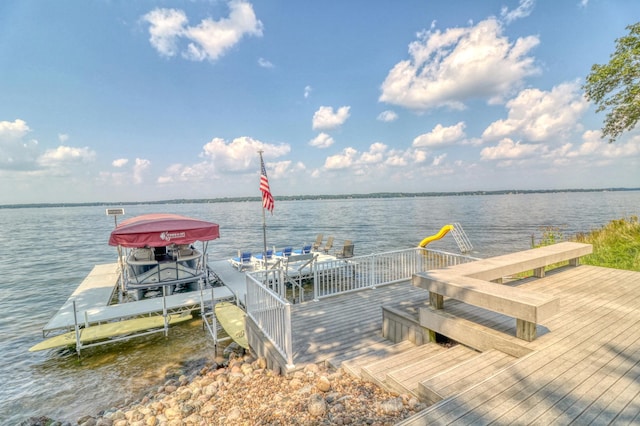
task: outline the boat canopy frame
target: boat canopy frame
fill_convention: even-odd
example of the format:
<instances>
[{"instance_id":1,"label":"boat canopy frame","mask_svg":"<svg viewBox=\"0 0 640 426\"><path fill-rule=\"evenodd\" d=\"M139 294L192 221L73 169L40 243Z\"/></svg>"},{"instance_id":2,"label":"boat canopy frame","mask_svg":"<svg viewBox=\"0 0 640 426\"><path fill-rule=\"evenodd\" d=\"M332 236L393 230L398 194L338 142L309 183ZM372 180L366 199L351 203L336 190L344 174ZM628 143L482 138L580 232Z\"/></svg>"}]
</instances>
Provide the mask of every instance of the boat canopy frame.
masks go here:
<instances>
[{"instance_id":1,"label":"boat canopy frame","mask_svg":"<svg viewBox=\"0 0 640 426\"><path fill-rule=\"evenodd\" d=\"M203 278L208 282L207 251L209 241L219 238L219 224L174 214L155 213L138 216L121 222L112 232L109 239L109 244L118 248L121 275L120 280L121 296L133 289L137 294L136 299L142 296L144 289L169 286L169 295L177 285L193 281ZM153 249L169 247L178 249L175 253L186 247L192 247L196 241L200 241L202 245L202 251L193 250L194 256L189 256L185 259L178 255L159 263L150 259L156 266L148 265L157 272L157 279L150 269L149 275L153 274L153 282L141 283L138 279L139 273L145 271L134 271L130 264L130 258L135 251L148 248ZM169 269L170 263L174 266L170 269L175 269L175 278L161 278L161 271Z\"/></svg>"}]
</instances>

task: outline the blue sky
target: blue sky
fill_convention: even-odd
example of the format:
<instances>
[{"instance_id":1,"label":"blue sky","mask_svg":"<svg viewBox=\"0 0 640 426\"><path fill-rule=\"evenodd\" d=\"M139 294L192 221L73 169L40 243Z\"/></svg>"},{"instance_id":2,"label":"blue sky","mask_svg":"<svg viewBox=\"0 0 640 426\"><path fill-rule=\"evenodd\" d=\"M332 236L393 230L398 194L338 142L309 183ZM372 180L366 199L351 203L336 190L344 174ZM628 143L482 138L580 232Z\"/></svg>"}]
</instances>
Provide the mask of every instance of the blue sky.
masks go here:
<instances>
[{"instance_id":1,"label":"blue sky","mask_svg":"<svg viewBox=\"0 0 640 426\"><path fill-rule=\"evenodd\" d=\"M272 192L277 195L586 188L640 187L640 130L627 133L612 145L599 137L604 115L584 100L581 87L593 63L606 63L615 48L615 39L628 33L625 27L640 20L640 2L594 0L524 1L303 1L282 0L258 1L59 1L7 0L0 2L0 204L16 203L146 201L170 199L259 196L259 150L263 150Z\"/></svg>"}]
</instances>

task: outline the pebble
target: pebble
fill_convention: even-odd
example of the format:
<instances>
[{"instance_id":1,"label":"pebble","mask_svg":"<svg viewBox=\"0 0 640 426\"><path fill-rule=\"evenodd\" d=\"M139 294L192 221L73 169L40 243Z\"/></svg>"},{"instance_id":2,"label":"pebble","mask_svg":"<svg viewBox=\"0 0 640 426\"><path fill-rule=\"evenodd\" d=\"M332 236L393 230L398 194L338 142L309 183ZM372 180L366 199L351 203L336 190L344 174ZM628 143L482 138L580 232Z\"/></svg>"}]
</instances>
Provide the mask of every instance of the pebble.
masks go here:
<instances>
[{"instance_id":1,"label":"pebble","mask_svg":"<svg viewBox=\"0 0 640 426\"><path fill-rule=\"evenodd\" d=\"M334 370L321 365L311 364L287 377L267 368L266 359L245 356L232 359L226 365L218 359L191 379L183 376L176 380L169 380L138 401L104 411L99 415L86 415L76 421L79 426L103 426L218 425L275 425L298 424L341 425L361 424L382 426L394 424L422 410L425 406L412 396L395 394L384 390L371 383L356 379L340 369ZM25 420L20 426L53 425L70 426L69 424L42 417Z\"/></svg>"}]
</instances>

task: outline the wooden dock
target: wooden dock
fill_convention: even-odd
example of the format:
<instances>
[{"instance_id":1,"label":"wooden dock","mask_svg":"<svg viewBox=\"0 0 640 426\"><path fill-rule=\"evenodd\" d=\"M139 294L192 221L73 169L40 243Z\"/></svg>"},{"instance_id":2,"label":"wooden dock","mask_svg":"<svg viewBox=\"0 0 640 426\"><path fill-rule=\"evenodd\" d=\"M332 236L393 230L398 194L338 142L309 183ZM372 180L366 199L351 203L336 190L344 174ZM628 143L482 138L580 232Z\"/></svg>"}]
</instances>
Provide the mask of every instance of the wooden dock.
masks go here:
<instances>
[{"instance_id":1,"label":"wooden dock","mask_svg":"<svg viewBox=\"0 0 640 426\"><path fill-rule=\"evenodd\" d=\"M538 325L538 338L530 342L516 338L516 319L454 300L446 300L446 312L478 331L483 331L488 339L496 336L520 348L521 352L510 354L494 349L485 350L464 345L455 345L455 352L424 340L400 327L397 333L411 337L418 345L408 341L394 343L383 337L383 306L392 306L418 322L416 306L429 306L429 295L426 290L415 287L408 281L292 306L292 335L295 366L324 362L343 368L353 374L400 393L412 394L431 406L401 425L450 424L510 424L632 424L640 422L640 273L582 265L554 270L543 277L523 280L511 285L559 298L559 312Z\"/></svg>"}]
</instances>

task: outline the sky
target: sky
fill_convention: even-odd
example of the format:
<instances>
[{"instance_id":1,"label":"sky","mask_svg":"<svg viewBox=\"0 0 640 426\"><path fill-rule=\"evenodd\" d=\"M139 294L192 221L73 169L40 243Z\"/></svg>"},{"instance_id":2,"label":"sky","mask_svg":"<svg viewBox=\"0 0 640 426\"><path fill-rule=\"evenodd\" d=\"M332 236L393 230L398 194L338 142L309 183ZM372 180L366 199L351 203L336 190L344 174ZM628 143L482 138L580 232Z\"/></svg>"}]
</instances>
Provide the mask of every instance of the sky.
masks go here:
<instances>
[{"instance_id":1,"label":"sky","mask_svg":"<svg viewBox=\"0 0 640 426\"><path fill-rule=\"evenodd\" d=\"M640 2L629 0L495 1L375 0L245 1L3 0L0 4L0 204L119 202L259 196L260 156L262 150L272 195L365 194L379 192L437 192L640 187L640 129L632 130L611 144L600 136L604 115L584 98L582 86L593 64L607 63L618 38L628 34L626 27L640 20Z\"/></svg>"}]
</instances>

